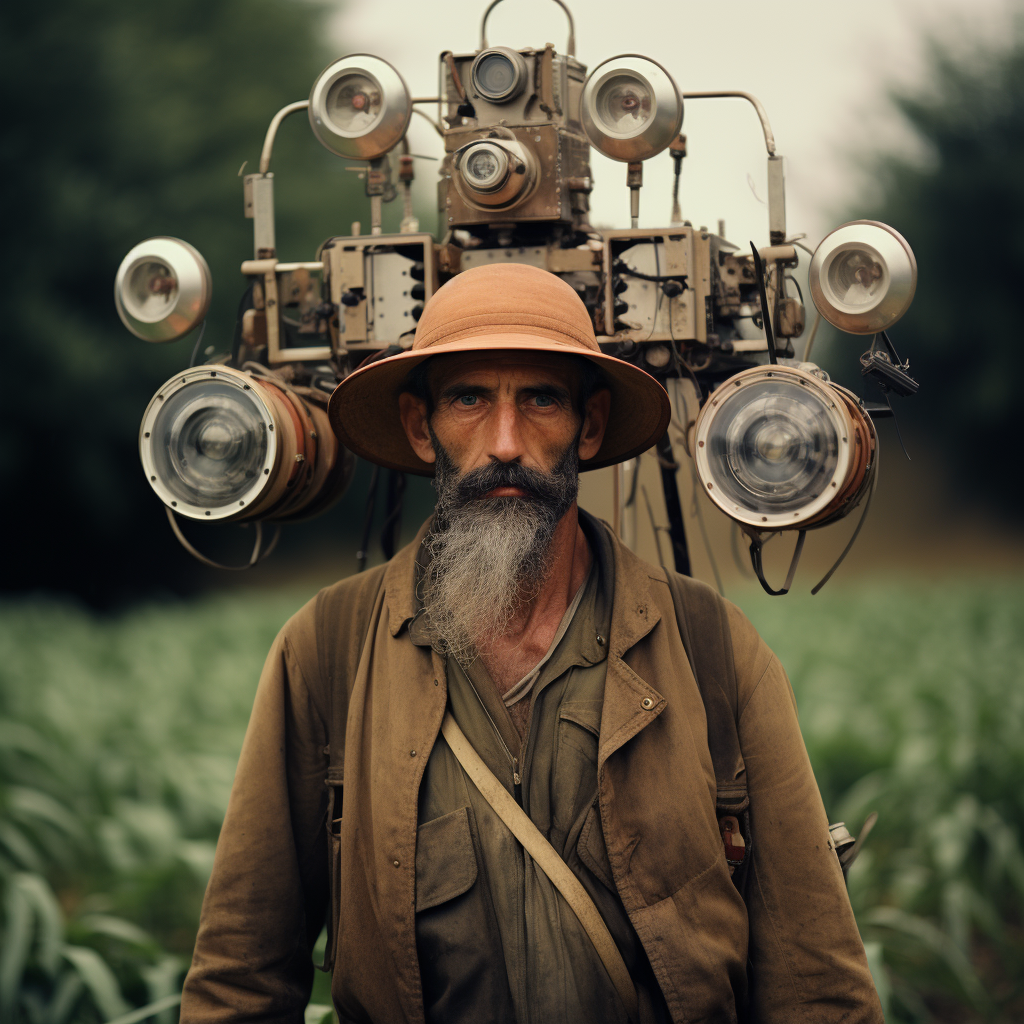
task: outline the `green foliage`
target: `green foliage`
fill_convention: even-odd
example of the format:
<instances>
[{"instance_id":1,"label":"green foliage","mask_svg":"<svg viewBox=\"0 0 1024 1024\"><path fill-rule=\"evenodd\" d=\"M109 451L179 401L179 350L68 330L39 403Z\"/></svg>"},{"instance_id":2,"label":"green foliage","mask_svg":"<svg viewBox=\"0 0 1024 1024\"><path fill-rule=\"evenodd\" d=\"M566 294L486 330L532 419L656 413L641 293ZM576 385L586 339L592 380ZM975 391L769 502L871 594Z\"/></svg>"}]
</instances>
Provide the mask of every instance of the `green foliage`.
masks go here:
<instances>
[{"instance_id":1,"label":"green foliage","mask_svg":"<svg viewBox=\"0 0 1024 1024\"><path fill-rule=\"evenodd\" d=\"M0 612L0 995L0 1019L21 1024L111 1021L146 1003L164 1007L159 1024L175 1019L173 1007L192 946L199 909L261 663L278 627L299 602L287 597L240 600L216 599L189 608L149 606L117 620L97 620L70 606L46 603Z\"/></svg>"},{"instance_id":2,"label":"green foliage","mask_svg":"<svg viewBox=\"0 0 1024 1024\"><path fill-rule=\"evenodd\" d=\"M981 500L1020 524L1024 487L1018 474L1006 473L1004 451L1017 430L1020 404L1017 389L1024 370L1019 301L1024 259L1019 240L1024 232L1024 195L1018 170L1024 157L1024 19L1019 19L1014 30L994 48L933 43L925 81L893 94L893 102L916 138L916 146L866 158L872 193L849 208L851 216L876 218L894 225L911 243L919 264L919 284L911 311L889 332L901 357L909 359L922 390L912 399L896 403L898 415L919 441L941 451L951 500ZM838 379L857 376L859 348L846 339Z\"/></svg>"},{"instance_id":3,"label":"green foliage","mask_svg":"<svg viewBox=\"0 0 1024 1024\"><path fill-rule=\"evenodd\" d=\"M239 263L252 255L252 222L243 219L240 165L257 163L268 121L283 104L308 96L312 81L331 56L324 45L323 8L306 0L186 0L157 8L115 0L56 0L47 4L16 3L0 6L0 91L6 112L0 127L0 154L5 182L0 198L5 243L0 253L0 301L4 307L6 392L0 407L0 474L34 509L18 523L19 541L5 556L4 588L71 590L100 605L158 585L181 589L213 583L215 576L183 557L140 470L136 445L141 414L157 387L188 362L194 338L161 347L138 341L121 325L113 306L113 274L134 244L157 233L183 237L203 252L213 272L214 300L203 342L219 353L230 348L238 303L245 286ZM346 211L362 188L296 116L283 125L275 153L279 250L285 258L309 259L322 239L347 227L365 201Z\"/></svg>"},{"instance_id":4,"label":"green foliage","mask_svg":"<svg viewBox=\"0 0 1024 1024\"><path fill-rule=\"evenodd\" d=\"M827 601L797 595L759 608L752 618L789 670L798 699L802 728L831 821L845 819L854 834L872 810L880 818L850 876L850 894L865 940L874 947L892 997L888 1021L1017 1020L1024 1012L1024 775L1024 690L1024 588L1015 583L981 583L833 593Z\"/></svg>"},{"instance_id":5,"label":"green foliage","mask_svg":"<svg viewBox=\"0 0 1024 1024\"><path fill-rule=\"evenodd\" d=\"M262 660L278 628L302 597L251 594L211 598L192 605L149 605L107 620L60 602L0 607L0 1018L21 1024L107 1021L144 1004L164 1007L160 1024L169 1024L194 937L202 893ZM777 603L752 594L740 601L790 671L813 764L832 820L845 819L855 833L872 809L880 819L850 877L851 895L890 1023L1020 1019L1024 1010L1024 798L1022 794L1024 711L1024 585L980 581L971 584L835 590L827 601L794 595ZM327 991L319 990L306 1018L322 1018Z\"/></svg>"}]
</instances>

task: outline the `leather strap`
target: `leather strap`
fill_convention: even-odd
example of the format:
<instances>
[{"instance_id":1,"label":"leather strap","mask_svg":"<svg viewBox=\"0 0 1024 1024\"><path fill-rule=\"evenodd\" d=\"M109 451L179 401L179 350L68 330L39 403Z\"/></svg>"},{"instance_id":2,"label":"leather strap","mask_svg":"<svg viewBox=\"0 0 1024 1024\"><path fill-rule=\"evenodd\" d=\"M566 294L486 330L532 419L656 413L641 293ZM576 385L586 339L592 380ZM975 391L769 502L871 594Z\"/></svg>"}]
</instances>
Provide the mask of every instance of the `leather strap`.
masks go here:
<instances>
[{"instance_id":1,"label":"leather strap","mask_svg":"<svg viewBox=\"0 0 1024 1024\"><path fill-rule=\"evenodd\" d=\"M587 933L601 959L631 1021L639 1022L637 994L625 963L601 915L582 885L557 852L544 837L523 809L487 767L450 713L446 712L442 725L442 734L461 765L484 798L566 900Z\"/></svg>"}]
</instances>

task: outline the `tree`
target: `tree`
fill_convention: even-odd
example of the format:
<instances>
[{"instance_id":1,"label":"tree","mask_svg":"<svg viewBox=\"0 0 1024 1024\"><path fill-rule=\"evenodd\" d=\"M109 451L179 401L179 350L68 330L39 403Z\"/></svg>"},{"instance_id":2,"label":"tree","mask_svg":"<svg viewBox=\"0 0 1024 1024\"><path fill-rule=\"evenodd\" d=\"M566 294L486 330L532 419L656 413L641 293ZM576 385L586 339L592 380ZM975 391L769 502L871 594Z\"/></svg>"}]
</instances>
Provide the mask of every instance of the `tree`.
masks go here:
<instances>
[{"instance_id":1,"label":"tree","mask_svg":"<svg viewBox=\"0 0 1024 1024\"><path fill-rule=\"evenodd\" d=\"M214 275L214 301L204 342L221 351L230 343L238 300L244 286L238 264L252 253L251 222L243 220L239 166L257 160L268 120L283 104L307 96L313 79L330 59L323 40L323 9L305 0L187 0L157 7L110 0L59 0L46 4L7 4L0 16L5 55L0 74L5 113L0 133L5 185L0 197L5 243L0 254L0 285L4 315L4 394L0 406L0 462L10 526L4 556L3 589L68 589L99 605L153 588L153 580L173 589L188 589L224 579L183 557L141 472L136 445L140 415L159 384L187 363L192 339L168 346L147 345L130 336L116 317L111 294L114 272L130 246L154 234L184 237L205 254ZM349 223L360 184L300 126L287 122L277 147L279 249L286 258L311 258L317 244Z\"/></svg>"},{"instance_id":2,"label":"tree","mask_svg":"<svg viewBox=\"0 0 1024 1024\"><path fill-rule=\"evenodd\" d=\"M1018 524L1023 521L1024 483L1016 470L1024 359L1020 295L1024 278L1024 192L1019 171L1024 162L1024 22L999 48L965 51L933 42L925 80L921 85L895 92L891 98L921 143L914 155L889 151L870 164L879 195L872 214L859 205L857 216L872 216L898 227L914 248L920 269L918 287L912 309L890 334L902 358L910 357L911 371L922 386L917 396L895 405L901 422L915 434L915 443L933 445L940 454L953 500L980 502Z\"/></svg>"}]
</instances>

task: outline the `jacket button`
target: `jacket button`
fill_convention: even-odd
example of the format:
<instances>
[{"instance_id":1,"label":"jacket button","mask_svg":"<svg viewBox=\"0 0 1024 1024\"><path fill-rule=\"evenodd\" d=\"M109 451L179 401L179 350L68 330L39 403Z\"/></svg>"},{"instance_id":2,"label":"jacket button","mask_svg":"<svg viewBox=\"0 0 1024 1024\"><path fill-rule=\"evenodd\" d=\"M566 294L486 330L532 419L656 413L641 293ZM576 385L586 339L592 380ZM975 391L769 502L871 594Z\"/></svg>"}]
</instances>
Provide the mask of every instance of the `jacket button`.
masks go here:
<instances>
[{"instance_id":1,"label":"jacket button","mask_svg":"<svg viewBox=\"0 0 1024 1024\"><path fill-rule=\"evenodd\" d=\"M603 647L605 643L605 638L600 634L596 634L596 641L598 645Z\"/></svg>"},{"instance_id":2,"label":"jacket button","mask_svg":"<svg viewBox=\"0 0 1024 1024\"><path fill-rule=\"evenodd\" d=\"M653 701L650 697L645 697L641 702L643 709L650 709L653 705Z\"/></svg>"},{"instance_id":3,"label":"jacket button","mask_svg":"<svg viewBox=\"0 0 1024 1024\"><path fill-rule=\"evenodd\" d=\"M416 751L415 750L411 750L410 752L410 756L413 757L417 756L416 755Z\"/></svg>"},{"instance_id":4,"label":"jacket button","mask_svg":"<svg viewBox=\"0 0 1024 1024\"><path fill-rule=\"evenodd\" d=\"M397 860L393 860L393 865L395 868L399 868L401 863Z\"/></svg>"}]
</instances>

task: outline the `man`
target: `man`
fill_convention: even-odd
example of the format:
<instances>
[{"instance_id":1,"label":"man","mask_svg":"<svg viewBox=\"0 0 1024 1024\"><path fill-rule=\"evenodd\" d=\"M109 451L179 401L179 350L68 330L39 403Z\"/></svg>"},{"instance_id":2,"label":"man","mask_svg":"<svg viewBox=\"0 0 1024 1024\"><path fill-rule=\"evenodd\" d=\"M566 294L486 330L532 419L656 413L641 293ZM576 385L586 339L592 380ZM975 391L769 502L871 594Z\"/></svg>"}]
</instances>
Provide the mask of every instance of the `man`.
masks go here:
<instances>
[{"instance_id":1,"label":"man","mask_svg":"<svg viewBox=\"0 0 1024 1024\"><path fill-rule=\"evenodd\" d=\"M636 367L600 353L586 309L568 284L535 268L505 264L465 271L428 302L410 352L369 364L343 381L331 401L332 424L346 445L383 465L436 475L437 511L415 541L388 564L325 589L283 628L264 669L220 842L182 1005L182 1021L300 1021L311 981L310 949L327 919L333 999L342 1022L661 1022L665 1021L880 1022L882 1018L782 668L739 611L721 601L722 628L690 642L727 648L736 676L735 720L749 793L749 852L737 816L718 819L707 713L681 635L672 589L692 603L711 600L698 583L670 581L575 505L579 470L616 463L650 447L666 428L670 409L662 386ZM449 713L505 793L527 814L583 892L615 947L600 953L581 902L568 903L553 868L527 853L457 750L445 713ZM730 860L748 854L742 895L731 875ZM627 990L614 977L613 961L625 964Z\"/></svg>"}]
</instances>

